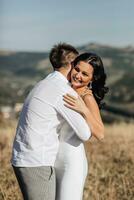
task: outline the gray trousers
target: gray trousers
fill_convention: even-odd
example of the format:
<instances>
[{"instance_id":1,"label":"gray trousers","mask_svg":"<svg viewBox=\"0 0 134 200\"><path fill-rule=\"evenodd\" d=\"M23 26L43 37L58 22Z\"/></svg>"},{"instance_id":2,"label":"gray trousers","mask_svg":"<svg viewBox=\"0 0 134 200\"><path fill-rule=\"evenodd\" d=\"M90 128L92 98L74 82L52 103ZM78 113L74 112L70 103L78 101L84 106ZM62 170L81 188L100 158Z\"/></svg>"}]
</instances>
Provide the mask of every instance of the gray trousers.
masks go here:
<instances>
[{"instance_id":1,"label":"gray trousers","mask_svg":"<svg viewBox=\"0 0 134 200\"><path fill-rule=\"evenodd\" d=\"M55 200L56 181L55 180L55 171L53 167L46 166L36 167L17 167L13 166L14 171L20 187L24 200Z\"/></svg>"}]
</instances>

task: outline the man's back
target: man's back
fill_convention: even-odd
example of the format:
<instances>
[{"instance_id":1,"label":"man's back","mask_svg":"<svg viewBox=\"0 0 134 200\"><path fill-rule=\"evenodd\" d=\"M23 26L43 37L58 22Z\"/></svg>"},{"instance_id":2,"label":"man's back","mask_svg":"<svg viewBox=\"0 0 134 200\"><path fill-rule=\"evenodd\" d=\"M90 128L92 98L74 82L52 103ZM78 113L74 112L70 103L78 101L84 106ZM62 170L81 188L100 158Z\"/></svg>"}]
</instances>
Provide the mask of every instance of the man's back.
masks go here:
<instances>
[{"instance_id":1,"label":"man's back","mask_svg":"<svg viewBox=\"0 0 134 200\"><path fill-rule=\"evenodd\" d=\"M35 86L26 99L21 113L14 142L13 151L12 164L15 166L54 166L59 144L58 136L58 132L59 132L63 122L66 120L70 123L74 114L75 115L83 119L79 114L65 107L63 103L62 98L63 94L70 92L75 95L76 95L75 91L70 87L69 83L65 77L59 72L55 71L46 77L45 79L41 81ZM75 130L76 125L70 124Z\"/></svg>"},{"instance_id":2,"label":"man's back","mask_svg":"<svg viewBox=\"0 0 134 200\"><path fill-rule=\"evenodd\" d=\"M29 199L35 200L40 199L51 200L55 200L55 176L54 163L56 159L56 155L58 151L59 143L58 134L64 122L69 124L79 138L83 140L87 140L91 135L90 130L84 119L80 114L64 106L63 98L63 94L70 93L73 95L77 95L75 91L71 88L69 83L66 77L68 77L70 73L72 67L72 63L77 55L78 55L78 51L72 46L68 44L64 43L63 44L59 44L54 46L51 50L49 56L50 61L54 70L57 70L52 73L46 78L37 84L30 93L25 101L20 117L14 142L13 149L12 162L14 171L18 181L24 199L31 200Z\"/></svg>"}]
</instances>

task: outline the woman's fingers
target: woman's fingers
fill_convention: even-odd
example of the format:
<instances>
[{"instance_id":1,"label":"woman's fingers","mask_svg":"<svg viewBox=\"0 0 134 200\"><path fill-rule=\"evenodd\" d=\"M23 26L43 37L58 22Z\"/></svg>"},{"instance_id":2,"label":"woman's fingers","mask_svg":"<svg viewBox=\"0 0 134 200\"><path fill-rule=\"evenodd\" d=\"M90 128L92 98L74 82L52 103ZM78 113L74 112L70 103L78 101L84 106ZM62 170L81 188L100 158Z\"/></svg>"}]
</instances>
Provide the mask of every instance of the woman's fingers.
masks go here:
<instances>
[{"instance_id":1,"label":"woman's fingers","mask_svg":"<svg viewBox=\"0 0 134 200\"><path fill-rule=\"evenodd\" d=\"M68 104L64 104L65 106L71 109L80 113L81 114L83 114L83 109L85 108L85 104L82 98L79 96L77 98L73 97L72 99L72 95L64 95L64 96L63 100Z\"/></svg>"},{"instance_id":2,"label":"woman's fingers","mask_svg":"<svg viewBox=\"0 0 134 200\"><path fill-rule=\"evenodd\" d=\"M69 104L64 104L65 107L66 105L66 107L71 109L75 111L77 111L77 109L73 106Z\"/></svg>"},{"instance_id":3,"label":"woman's fingers","mask_svg":"<svg viewBox=\"0 0 134 200\"><path fill-rule=\"evenodd\" d=\"M68 92L65 96L69 97L74 100L78 99L75 97L76 96L70 95Z\"/></svg>"},{"instance_id":4,"label":"woman's fingers","mask_svg":"<svg viewBox=\"0 0 134 200\"><path fill-rule=\"evenodd\" d=\"M65 100L69 100L70 102L75 103L77 99L72 98L72 96L64 95L63 96L64 101Z\"/></svg>"},{"instance_id":5,"label":"woman's fingers","mask_svg":"<svg viewBox=\"0 0 134 200\"><path fill-rule=\"evenodd\" d=\"M63 100L67 103L71 105L75 105L75 101L74 101L71 99L64 97Z\"/></svg>"}]
</instances>

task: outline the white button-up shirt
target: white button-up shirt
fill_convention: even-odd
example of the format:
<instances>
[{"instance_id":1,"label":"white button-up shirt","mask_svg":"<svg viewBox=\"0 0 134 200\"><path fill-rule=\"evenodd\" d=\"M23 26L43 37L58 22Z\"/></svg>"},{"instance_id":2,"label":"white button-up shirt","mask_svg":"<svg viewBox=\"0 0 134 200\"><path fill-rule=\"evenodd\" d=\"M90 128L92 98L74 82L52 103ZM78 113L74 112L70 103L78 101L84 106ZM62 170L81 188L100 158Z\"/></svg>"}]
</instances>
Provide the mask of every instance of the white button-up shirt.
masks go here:
<instances>
[{"instance_id":1,"label":"white button-up shirt","mask_svg":"<svg viewBox=\"0 0 134 200\"><path fill-rule=\"evenodd\" d=\"M22 110L17 128L13 146L12 158L11 161L14 166L30 167L39 166L54 166L54 164L58 150L59 145L58 132L59 134L63 123L67 122L81 140L85 141L89 139L91 135L90 129L85 120L80 114L64 106L63 95L67 93L77 96L77 94L71 87L67 79L59 72L55 71L50 74L43 80L36 84L36 85L25 100L24 105Z\"/></svg>"}]
</instances>

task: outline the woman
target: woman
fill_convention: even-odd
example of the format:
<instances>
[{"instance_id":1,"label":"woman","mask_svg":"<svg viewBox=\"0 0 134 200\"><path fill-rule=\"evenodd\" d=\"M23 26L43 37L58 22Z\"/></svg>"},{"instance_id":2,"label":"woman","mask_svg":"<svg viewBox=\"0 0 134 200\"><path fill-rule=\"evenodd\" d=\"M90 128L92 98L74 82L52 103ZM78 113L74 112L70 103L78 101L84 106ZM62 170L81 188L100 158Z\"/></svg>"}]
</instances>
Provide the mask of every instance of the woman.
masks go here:
<instances>
[{"instance_id":1,"label":"woman","mask_svg":"<svg viewBox=\"0 0 134 200\"><path fill-rule=\"evenodd\" d=\"M107 88L104 86L106 77L104 70L103 64L100 58L96 54L90 53L85 53L80 55L75 59L73 63L73 67L71 73L71 84L74 90L79 94L78 98L72 96L68 94L64 96L65 106L78 112L82 114L90 128L93 136L100 140L104 138L104 127L100 115L99 108L101 108L102 104L101 102L104 97L105 93L107 92ZM87 161L84 148L84 144L79 140L75 134L70 140L68 139L69 133L71 130L69 126L66 123L63 127L63 131L66 127L68 134L64 134L61 129L62 134L60 136L60 146L55 165L56 170L57 184L57 193L56 200L82 200L84 185L87 174ZM72 141L75 140L75 143Z\"/></svg>"}]
</instances>

